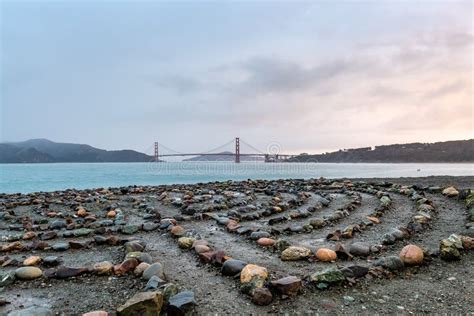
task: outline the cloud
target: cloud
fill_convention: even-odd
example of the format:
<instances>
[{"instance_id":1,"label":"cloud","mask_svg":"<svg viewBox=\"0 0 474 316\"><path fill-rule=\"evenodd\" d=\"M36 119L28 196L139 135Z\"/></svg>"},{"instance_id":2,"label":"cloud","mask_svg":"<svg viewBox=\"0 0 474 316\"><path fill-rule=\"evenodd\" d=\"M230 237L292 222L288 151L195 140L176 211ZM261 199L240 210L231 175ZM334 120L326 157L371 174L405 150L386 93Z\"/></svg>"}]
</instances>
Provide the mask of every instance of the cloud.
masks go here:
<instances>
[{"instance_id":1,"label":"cloud","mask_svg":"<svg viewBox=\"0 0 474 316\"><path fill-rule=\"evenodd\" d=\"M443 97L447 95L453 94L464 91L468 86L467 85L464 80L459 80L446 84L444 84L433 90L424 95L426 96L425 97L429 99L433 99ZM472 90L472 82L471 84L471 92Z\"/></svg>"}]
</instances>

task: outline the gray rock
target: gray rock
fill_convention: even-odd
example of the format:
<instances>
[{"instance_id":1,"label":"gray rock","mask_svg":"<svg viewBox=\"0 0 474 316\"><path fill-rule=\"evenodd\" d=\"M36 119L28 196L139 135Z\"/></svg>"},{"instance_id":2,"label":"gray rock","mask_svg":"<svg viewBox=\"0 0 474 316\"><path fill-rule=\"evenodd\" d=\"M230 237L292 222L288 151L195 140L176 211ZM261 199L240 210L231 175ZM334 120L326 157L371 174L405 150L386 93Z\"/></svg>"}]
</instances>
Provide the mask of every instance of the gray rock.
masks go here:
<instances>
[{"instance_id":1,"label":"gray rock","mask_svg":"<svg viewBox=\"0 0 474 316\"><path fill-rule=\"evenodd\" d=\"M349 246L349 253L355 256L363 257L367 257L370 253L370 245L366 243L360 242L355 242Z\"/></svg>"},{"instance_id":2,"label":"gray rock","mask_svg":"<svg viewBox=\"0 0 474 316\"><path fill-rule=\"evenodd\" d=\"M44 307L37 306L33 306L24 309L13 311L9 313L8 312L8 316L52 316L54 315L53 311L48 308Z\"/></svg>"},{"instance_id":3,"label":"gray rock","mask_svg":"<svg viewBox=\"0 0 474 316\"><path fill-rule=\"evenodd\" d=\"M153 275L148 281L145 288L145 291L153 290L153 291L158 289L161 286L167 283L166 281L155 275Z\"/></svg>"},{"instance_id":4,"label":"gray rock","mask_svg":"<svg viewBox=\"0 0 474 316\"><path fill-rule=\"evenodd\" d=\"M247 264L246 262L239 260L234 259L230 259L230 260L225 261L221 269L221 273L226 276L234 276L242 271L242 270Z\"/></svg>"},{"instance_id":5,"label":"gray rock","mask_svg":"<svg viewBox=\"0 0 474 316\"><path fill-rule=\"evenodd\" d=\"M255 240L257 240L261 238L269 238L271 235L267 232L261 231L257 231L259 232L252 232L250 236L250 239Z\"/></svg>"},{"instance_id":6,"label":"gray rock","mask_svg":"<svg viewBox=\"0 0 474 316\"><path fill-rule=\"evenodd\" d=\"M144 280L148 280L152 278L151 277L155 275L161 278L161 279L165 279L164 270L163 266L161 263L157 262L149 266L143 273L142 277Z\"/></svg>"},{"instance_id":7,"label":"gray rock","mask_svg":"<svg viewBox=\"0 0 474 316\"><path fill-rule=\"evenodd\" d=\"M52 245L52 249L56 251L65 251L69 249L70 247L69 243L61 242L60 243L56 243Z\"/></svg>"},{"instance_id":8,"label":"gray rock","mask_svg":"<svg viewBox=\"0 0 474 316\"><path fill-rule=\"evenodd\" d=\"M394 271L398 270L402 270L404 268L404 264L402 260L397 256L386 256L388 257L384 257L377 260L372 264L375 266L380 266L388 270Z\"/></svg>"},{"instance_id":9,"label":"gray rock","mask_svg":"<svg viewBox=\"0 0 474 316\"><path fill-rule=\"evenodd\" d=\"M60 229L68 227L67 226L67 222L64 220L54 220L50 225L50 229L54 229L56 230Z\"/></svg>"},{"instance_id":10,"label":"gray rock","mask_svg":"<svg viewBox=\"0 0 474 316\"><path fill-rule=\"evenodd\" d=\"M192 308L197 304L194 297L194 293L191 291L183 291L169 298L168 311L168 315L184 315L192 310Z\"/></svg>"}]
</instances>

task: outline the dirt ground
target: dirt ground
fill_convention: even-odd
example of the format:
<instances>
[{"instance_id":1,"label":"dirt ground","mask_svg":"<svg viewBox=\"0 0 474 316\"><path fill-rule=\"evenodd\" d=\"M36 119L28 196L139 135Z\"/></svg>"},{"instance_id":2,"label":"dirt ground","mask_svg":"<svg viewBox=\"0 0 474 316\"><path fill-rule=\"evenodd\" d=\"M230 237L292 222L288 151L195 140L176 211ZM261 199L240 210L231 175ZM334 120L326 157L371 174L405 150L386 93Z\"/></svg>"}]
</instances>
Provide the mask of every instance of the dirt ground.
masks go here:
<instances>
[{"instance_id":1,"label":"dirt ground","mask_svg":"<svg viewBox=\"0 0 474 316\"><path fill-rule=\"evenodd\" d=\"M190 313L200 314L354 314L393 313L402 314L427 313L474 314L474 284L473 251L463 251L460 260L448 262L441 259L438 254L439 242L453 234L472 235L472 228L468 228L467 211L462 198L448 198L438 190L452 185L459 190L474 189L474 177L444 177L380 179L351 179L341 188L342 180L290 180L227 182L205 184L84 190L18 195L0 195L0 234L3 247L13 241L12 236L34 231L37 235L54 230L58 236L44 241L50 246L57 243L75 241L92 241L96 235L142 239L146 244L146 250L154 260L163 264L167 280L179 286L180 290L193 290L197 304ZM114 315L117 308L137 292L143 291L146 281L132 274L99 276L91 272L63 279L42 277L28 281L18 280L0 289L0 298L6 302L0 309L0 315L31 306L45 306L60 315L76 315L95 310L104 310ZM146 232L141 227L144 222L160 224L166 218L173 218L192 236L207 240L214 249L223 249L227 256L267 268L271 280L289 276L297 276L303 280L303 286L296 297L281 297L275 294L271 303L264 306L255 305L248 295L241 293L239 278L223 276L218 266L204 263L193 251L180 248L168 229L155 228ZM434 215L424 229L364 257L354 257L351 261L339 258L334 262L323 262L315 260L281 261L279 249L261 247L247 235L231 232L212 218L211 214L219 214L221 218L236 218L240 226L251 227L255 231L266 231L276 240L284 239L293 245L306 247L314 252L321 247L334 248L337 241L347 245L356 242L362 242L372 245L383 245L383 235L396 227L408 227L417 211L416 200L399 192L400 186L412 187L432 203L435 210ZM399 272L367 276L321 290L310 283L307 276L327 268L353 265L370 266L379 258L399 254L401 249L408 244L415 244L423 249L427 257L421 265L406 268ZM19 241L27 248L0 253L3 259L17 259L1 267L1 273L14 272L31 254L42 257L57 256L65 267L89 267L94 263L105 261L120 264L125 256L124 247L120 243L116 245L91 243L79 249L56 251L49 247L34 250L30 245L40 238ZM387 193L392 203L379 216L380 223L369 226L349 238L338 241L328 240L326 235L363 221L381 206L377 192ZM83 237L64 237L62 233L105 219L108 210L116 210L124 219L116 218L112 225ZM352 204L355 208L344 216L319 229L306 230L301 228L312 218L328 218L338 210L348 209ZM72 227L51 230L51 221L68 219ZM76 215L79 206L96 218L85 221ZM136 232L125 235L119 227L134 224L141 228ZM277 205L284 206L282 212L267 214L258 213ZM291 216L291 212L307 210L314 207L308 217ZM270 225L269 220L282 217L282 221ZM321 205L321 201L329 201L328 205ZM360 196L360 203L353 202ZM47 267L38 265L44 271Z\"/></svg>"}]
</instances>

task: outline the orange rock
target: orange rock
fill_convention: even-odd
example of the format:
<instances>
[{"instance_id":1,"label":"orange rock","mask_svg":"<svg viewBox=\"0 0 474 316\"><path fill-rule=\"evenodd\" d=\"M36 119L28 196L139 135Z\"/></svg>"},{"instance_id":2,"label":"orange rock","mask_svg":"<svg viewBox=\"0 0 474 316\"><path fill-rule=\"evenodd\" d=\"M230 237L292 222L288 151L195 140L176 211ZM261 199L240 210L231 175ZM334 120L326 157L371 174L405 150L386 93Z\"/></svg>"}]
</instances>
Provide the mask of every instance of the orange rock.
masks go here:
<instances>
[{"instance_id":1,"label":"orange rock","mask_svg":"<svg viewBox=\"0 0 474 316\"><path fill-rule=\"evenodd\" d=\"M372 222L376 224L379 224L380 222L379 218L371 216L368 216L367 219Z\"/></svg>"},{"instance_id":2,"label":"orange rock","mask_svg":"<svg viewBox=\"0 0 474 316\"><path fill-rule=\"evenodd\" d=\"M248 264L243 268L241 272L240 279L241 283L247 283L251 281L256 278L261 280L264 281L268 278L268 273L266 268L256 265L252 264Z\"/></svg>"},{"instance_id":3,"label":"orange rock","mask_svg":"<svg viewBox=\"0 0 474 316\"><path fill-rule=\"evenodd\" d=\"M228 231L233 232L237 230L237 229L241 227L239 223L233 220L230 220L228 224L227 225L227 229Z\"/></svg>"},{"instance_id":4,"label":"orange rock","mask_svg":"<svg viewBox=\"0 0 474 316\"><path fill-rule=\"evenodd\" d=\"M264 247L270 247L275 245L276 241L273 239L264 237L257 240L257 244Z\"/></svg>"},{"instance_id":5,"label":"orange rock","mask_svg":"<svg viewBox=\"0 0 474 316\"><path fill-rule=\"evenodd\" d=\"M184 228L178 225L177 225L173 227L172 228L170 232L173 236L178 237L183 235L185 231Z\"/></svg>"},{"instance_id":6,"label":"orange rock","mask_svg":"<svg viewBox=\"0 0 474 316\"><path fill-rule=\"evenodd\" d=\"M317 259L324 262L328 262L333 261L337 259L337 255L335 251L325 248L321 248L317 250L316 255Z\"/></svg>"},{"instance_id":7,"label":"orange rock","mask_svg":"<svg viewBox=\"0 0 474 316\"><path fill-rule=\"evenodd\" d=\"M108 212L106 216L109 218L115 218L116 216L116 212L113 210L112 210Z\"/></svg>"},{"instance_id":8,"label":"orange rock","mask_svg":"<svg viewBox=\"0 0 474 316\"><path fill-rule=\"evenodd\" d=\"M77 212L76 214L80 217L85 217L89 214L87 212L84 208L80 208Z\"/></svg>"},{"instance_id":9,"label":"orange rock","mask_svg":"<svg viewBox=\"0 0 474 316\"><path fill-rule=\"evenodd\" d=\"M31 266L38 265L42 260L42 258L38 256L31 256L29 257L23 261L23 265L26 266Z\"/></svg>"},{"instance_id":10,"label":"orange rock","mask_svg":"<svg viewBox=\"0 0 474 316\"><path fill-rule=\"evenodd\" d=\"M56 217L57 215L57 213L55 212L48 212L47 215L49 217Z\"/></svg>"},{"instance_id":11,"label":"orange rock","mask_svg":"<svg viewBox=\"0 0 474 316\"><path fill-rule=\"evenodd\" d=\"M419 247L411 244L406 246L401 250L399 257L406 265L418 265L422 263L424 257L423 252L423 250Z\"/></svg>"},{"instance_id":12,"label":"orange rock","mask_svg":"<svg viewBox=\"0 0 474 316\"><path fill-rule=\"evenodd\" d=\"M129 272L134 270L139 264L137 259L133 258L128 258L130 259L127 259L120 264L114 266L114 273L117 275L123 275Z\"/></svg>"},{"instance_id":13,"label":"orange rock","mask_svg":"<svg viewBox=\"0 0 474 316\"><path fill-rule=\"evenodd\" d=\"M36 233L35 233L31 231L28 231L30 232L26 232L23 236L22 239L24 240L28 240L32 239L36 237Z\"/></svg>"}]
</instances>

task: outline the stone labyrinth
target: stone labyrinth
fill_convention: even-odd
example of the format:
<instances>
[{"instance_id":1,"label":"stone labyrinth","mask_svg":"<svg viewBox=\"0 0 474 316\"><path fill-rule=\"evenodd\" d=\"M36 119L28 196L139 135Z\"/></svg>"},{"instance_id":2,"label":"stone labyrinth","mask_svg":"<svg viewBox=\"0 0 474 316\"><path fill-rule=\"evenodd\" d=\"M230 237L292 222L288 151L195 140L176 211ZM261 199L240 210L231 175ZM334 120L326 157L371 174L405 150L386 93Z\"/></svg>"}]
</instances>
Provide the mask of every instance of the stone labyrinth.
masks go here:
<instances>
[{"instance_id":1,"label":"stone labyrinth","mask_svg":"<svg viewBox=\"0 0 474 316\"><path fill-rule=\"evenodd\" d=\"M453 187L404 186L385 182L359 182L314 179L310 180L290 180L225 182L191 185L143 186L90 190L70 190L46 193L0 195L1 247L0 312L21 315L41 311L46 315L64 311L69 314L104 315L111 314L126 315L167 313L171 315L181 315L194 311L208 288L219 284L229 299L241 296L254 305L267 305L279 300L293 299L303 292L330 291L338 287L352 287L362 280L370 282L383 278L394 278L405 270L430 265L434 259L447 263L461 259L473 246L474 199L472 190L459 190Z\"/></svg>"}]
</instances>

